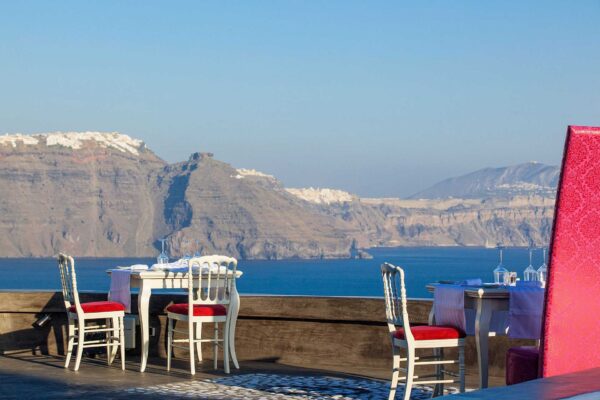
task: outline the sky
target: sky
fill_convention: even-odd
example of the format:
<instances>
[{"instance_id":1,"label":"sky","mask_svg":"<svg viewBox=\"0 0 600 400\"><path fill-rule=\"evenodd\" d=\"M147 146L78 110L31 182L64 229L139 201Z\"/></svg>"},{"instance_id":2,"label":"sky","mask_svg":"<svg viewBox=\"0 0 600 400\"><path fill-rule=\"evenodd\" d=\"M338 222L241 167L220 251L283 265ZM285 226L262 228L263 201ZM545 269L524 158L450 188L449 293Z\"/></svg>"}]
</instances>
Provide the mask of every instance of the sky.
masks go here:
<instances>
[{"instance_id":1,"label":"sky","mask_svg":"<svg viewBox=\"0 0 600 400\"><path fill-rule=\"evenodd\" d=\"M600 125L600 1L450 1L225 1L130 1L0 1L0 133L33 133L57 131L118 131L144 140L149 147L168 162L185 161L193 151L207 151L236 167L253 168L276 176L288 187L334 187L367 197L408 196L441 180L490 166L505 166L534 160L556 165L560 162L567 125Z\"/></svg>"}]
</instances>

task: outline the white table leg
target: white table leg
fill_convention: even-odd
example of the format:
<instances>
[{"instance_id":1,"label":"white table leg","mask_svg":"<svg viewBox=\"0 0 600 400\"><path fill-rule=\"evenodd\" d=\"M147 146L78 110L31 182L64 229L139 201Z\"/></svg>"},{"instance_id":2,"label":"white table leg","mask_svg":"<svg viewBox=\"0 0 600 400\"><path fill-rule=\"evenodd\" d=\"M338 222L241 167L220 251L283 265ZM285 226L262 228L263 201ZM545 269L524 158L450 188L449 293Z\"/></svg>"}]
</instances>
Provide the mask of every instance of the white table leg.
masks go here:
<instances>
[{"instance_id":1,"label":"white table leg","mask_svg":"<svg viewBox=\"0 0 600 400\"><path fill-rule=\"evenodd\" d=\"M230 314L229 331L224 333L227 334L229 338L229 347L231 358L235 367L238 369L240 369L235 349L235 332L237 319L239 312L240 305L240 301L239 294L234 286L231 296L230 309Z\"/></svg>"},{"instance_id":2,"label":"white table leg","mask_svg":"<svg viewBox=\"0 0 600 400\"><path fill-rule=\"evenodd\" d=\"M475 321L475 332L476 344L479 368L479 377L480 389L488 388L488 355L489 329L492 312L492 307L490 307L489 302L481 298L477 298L477 311Z\"/></svg>"},{"instance_id":3,"label":"white table leg","mask_svg":"<svg viewBox=\"0 0 600 400\"><path fill-rule=\"evenodd\" d=\"M142 279L138 297L138 310L140 323L141 339L141 360L140 371L144 372L146 368L149 350L149 302L151 291L149 284Z\"/></svg>"}]
</instances>

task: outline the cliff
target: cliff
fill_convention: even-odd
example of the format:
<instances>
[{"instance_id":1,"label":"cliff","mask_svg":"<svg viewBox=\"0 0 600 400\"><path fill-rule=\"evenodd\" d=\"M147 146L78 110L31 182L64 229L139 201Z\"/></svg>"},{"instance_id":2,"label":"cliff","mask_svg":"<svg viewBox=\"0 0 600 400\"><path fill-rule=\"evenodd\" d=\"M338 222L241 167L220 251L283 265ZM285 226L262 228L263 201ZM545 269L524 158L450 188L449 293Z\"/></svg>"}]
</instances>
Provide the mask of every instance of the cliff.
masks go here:
<instances>
[{"instance_id":1,"label":"cliff","mask_svg":"<svg viewBox=\"0 0 600 400\"><path fill-rule=\"evenodd\" d=\"M494 198L404 200L400 199L363 199L349 193L332 189L287 189L274 177L254 170L238 169L217 160L209 153L195 153L185 162L169 165L146 147L142 141L116 133L85 132L0 136L0 257L49 257L62 250L78 256L156 256L159 238L167 237L171 254L178 255L195 251L198 244L205 253L224 253L241 258L294 258L349 257L353 249L376 246L431 245L482 245L487 242L511 245L546 244L550 233L554 199L551 194L523 194Z\"/></svg>"}]
</instances>

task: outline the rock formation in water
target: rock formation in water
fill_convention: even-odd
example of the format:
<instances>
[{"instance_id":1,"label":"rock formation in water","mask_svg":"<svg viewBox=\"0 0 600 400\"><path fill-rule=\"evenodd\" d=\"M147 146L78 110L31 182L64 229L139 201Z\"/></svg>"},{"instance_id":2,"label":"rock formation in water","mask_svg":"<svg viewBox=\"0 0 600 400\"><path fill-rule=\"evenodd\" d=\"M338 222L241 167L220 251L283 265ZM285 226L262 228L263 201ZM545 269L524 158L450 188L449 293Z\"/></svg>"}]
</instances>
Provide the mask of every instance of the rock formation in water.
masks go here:
<instances>
[{"instance_id":1,"label":"rock formation in water","mask_svg":"<svg viewBox=\"0 0 600 400\"><path fill-rule=\"evenodd\" d=\"M62 250L78 256L156 256L159 237L167 237L173 255L196 251L198 245L205 253L224 253L241 258L292 258L349 257L354 250L376 246L425 245L482 245L487 242L509 245L545 244L550 234L554 200L553 192L513 193L501 197L405 200L397 199L363 199L343 191L330 189L286 189L273 177L254 170L238 169L217 160L209 153L194 153L188 161L170 165L159 158L140 141L117 133L88 132L0 136L0 257L49 257ZM551 173L544 169L547 181Z\"/></svg>"}]
</instances>

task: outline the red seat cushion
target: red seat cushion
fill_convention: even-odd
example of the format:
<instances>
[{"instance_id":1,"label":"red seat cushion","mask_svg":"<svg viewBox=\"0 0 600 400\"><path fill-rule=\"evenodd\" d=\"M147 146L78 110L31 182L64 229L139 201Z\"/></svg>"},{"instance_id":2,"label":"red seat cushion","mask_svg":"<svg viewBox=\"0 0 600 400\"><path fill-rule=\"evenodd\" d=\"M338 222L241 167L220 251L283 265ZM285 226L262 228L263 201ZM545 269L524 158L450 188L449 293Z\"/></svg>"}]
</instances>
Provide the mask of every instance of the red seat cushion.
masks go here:
<instances>
[{"instance_id":1,"label":"red seat cushion","mask_svg":"<svg viewBox=\"0 0 600 400\"><path fill-rule=\"evenodd\" d=\"M224 316L228 313L225 307L221 305L194 305L193 314L195 316ZM189 309L188 303L182 303L180 304L173 304L167 307L166 311L173 313L185 315L188 315Z\"/></svg>"},{"instance_id":2,"label":"red seat cushion","mask_svg":"<svg viewBox=\"0 0 600 400\"><path fill-rule=\"evenodd\" d=\"M415 340L431 340L464 338L466 335L461 330L451 326L430 326L425 325L421 326L413 326L410 328ZM405 332L403 327L398 327L394 333L394 337L398 339L405 340Z\"/></svg>"},{"instance_id":3,"label":"red seat cushion","mask_svg":"<svg viewBox=\"0 0 600 400\"><path fill-rule=\"evenodd\" d=\"M505 373L506 385L511 385L539 378L538 377L539 363L539 351L537 347L531 346L524 346L520 347L514 347L509 349L506 355L506 364Z\"/></svg>"},{"instance_id":4,"label":"red seat cushion","mask_svg":"<svg viewBox=\"0 0 600 400\"><path fill-rule=\"evenodd\" d=\"M103 312L124 311L126 306L118 302L110 301L98 301L96 302L81 303L81 307L84 313L96 313ZM73 305L69 308L69 312L75 313L77 308Z\"/></svg>"}]
</instances>

